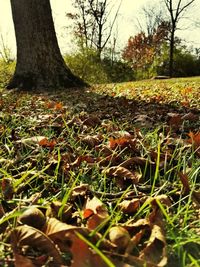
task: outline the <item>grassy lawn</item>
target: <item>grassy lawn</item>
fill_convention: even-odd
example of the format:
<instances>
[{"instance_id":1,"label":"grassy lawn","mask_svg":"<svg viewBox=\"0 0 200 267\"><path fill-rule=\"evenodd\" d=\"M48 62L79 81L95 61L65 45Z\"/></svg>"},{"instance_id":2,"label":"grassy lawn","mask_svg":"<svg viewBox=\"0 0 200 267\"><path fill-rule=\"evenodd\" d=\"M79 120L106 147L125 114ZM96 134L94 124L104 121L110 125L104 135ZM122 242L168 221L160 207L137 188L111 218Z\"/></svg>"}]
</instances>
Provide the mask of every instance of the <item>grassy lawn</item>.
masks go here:
<instances>
[{"instance_id":1,"label":"grassy lawn","mask_svg":"<svg viewBox=\"0 0 200 267\"><path fill-rule=\"evenodd\" d=\"M0 194L1 198L0 209L0 266L14 266L14 260L20 266L77 266L175 266L200 266L200 109L200 77L163 80L150 80L117 84L96 85L83 90L71 89L67 91L35 93L0 90ZM7 79L1 74L1 88Z\"/></svg>"}]
</instances>

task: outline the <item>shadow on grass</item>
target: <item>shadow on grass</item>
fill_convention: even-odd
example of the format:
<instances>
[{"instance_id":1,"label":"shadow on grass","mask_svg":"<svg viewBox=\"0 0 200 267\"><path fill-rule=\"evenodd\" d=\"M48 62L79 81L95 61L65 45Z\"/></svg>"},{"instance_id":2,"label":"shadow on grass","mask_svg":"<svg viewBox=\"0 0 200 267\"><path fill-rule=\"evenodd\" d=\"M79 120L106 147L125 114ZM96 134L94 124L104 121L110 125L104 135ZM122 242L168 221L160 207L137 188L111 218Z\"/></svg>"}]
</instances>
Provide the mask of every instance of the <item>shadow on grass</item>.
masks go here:
<instances>
[{"instance_id":1,"label":"shadow on grass","mask_svg":"<svg viewBox=\"0 0 200 267\"><path fill-rule=\"evenodd\" d=\"M96 116L102 120L108 119L111 120L116 121L121 124L131 124L136 127L153 128L164 125L168 125L170 123L170 119L174 116L180 117L190 113L195 116L188 116L189 120L184 120L184 129L190 131L197 131L200 126L200 110L196 108L181 106L179 102L174 101L169 103L163 103L152 100L148 101L137 99L128 99L123 96L113 96L97 93L91 88L86 88L84 89L71 89L54 93L50 92L45 93L51 100L58 102L62 102L68 110L74 114L77 114L82 112L86 113L90 116ZM180 118L172 121L173 127L176 128L178 124L182 124L183 120Z\"/></svg>"},{"instance_id":2,"label":"shadow on grass","mask_svg":"<svg viewBox=\"0 0 200 267\"><path fill-rule=\"evenodd\" d=\"M27 93L33 96L36 95L41 96L53 101L62 103L66 109L66 111L74 115L77 114L84 113L90 116L95 116L102 120L108 119L117 122L121 125L127 124L136 127L141 128L153 129L157 127L165 125L166 126L170 124L170 119L174 116L179 118L172 120L172 125L176 130L180 131L180 127L183 122L184 121L184 132L194 131L198 131L200 124L200 110L193 107L186 107L175 101L167 103L167 100L165 103L159 102L152 98L150 101L137 99L128 99L123 96L113 96L105 94L105 89L103 93L98 93L92 88L85 88L79 89L75 88L52 91L42 91L38 92L28 91ZM26 91L12 90L8 92L17 94L19 98L21 94L26 93ZM189 113L193 114L188 119L182 121L181 117Z\"/></svg>"}]
</instances>

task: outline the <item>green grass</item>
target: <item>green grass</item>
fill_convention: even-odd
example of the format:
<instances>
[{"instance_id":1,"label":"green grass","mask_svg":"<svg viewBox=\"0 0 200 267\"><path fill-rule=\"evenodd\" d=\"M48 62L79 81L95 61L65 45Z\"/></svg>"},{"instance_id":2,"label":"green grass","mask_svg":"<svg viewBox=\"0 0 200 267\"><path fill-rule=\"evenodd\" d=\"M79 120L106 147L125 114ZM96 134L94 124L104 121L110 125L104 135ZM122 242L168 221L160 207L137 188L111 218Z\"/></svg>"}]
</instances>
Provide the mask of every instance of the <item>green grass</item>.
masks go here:
<instances>
[{"instance_id":1,"label":"green grass","mask_svg":"<svg viewBox=\"0 0 200 267\"><path fill-rule=\"evenodd\" d=\"M138 257L149 241L151 246L156 246L150 238L154 225L163 231L164 242L158 235L158 250L166 246L168 261L167 266L200 266L200 240L199 236L200 230L199 218L200 214L200 169L199 136L191 142L188 132L198 133L200 125L200 77L156 81L150 80L117 84L96 85L84 90L70 90L46 93L31 93L1 90L0 105L0 180L1 184L0 235L0 266L12 266L13 254L13 248L8 236L20 224L18 218L25 209L35 205L41 209L45 216L50 215L74 227L88 228L88 218L84 216L86 202L96 196L102 204L98 215L101 219L94 229L89 229L88 235L78 232L77 237L94 250L107 266L118 266L112 256L119 261L124 261L133 265L145 266L145 261ZM140 231L144 231L139 241L134 245L132 239L125 251L115 248L114 252L105 242L109 240L109 231L115 225L124 227L128 232L131 238L138 236ZM136 160L125 167L127 170L138 177L140 183L136 184L129 178L130 174L118 171L112 172L112 167L119 167L130 159ZM139 206L133 211L128 213L123 210L120 205L125 200L130 202L133 198L139 200ZM87 192L81 191L79 195L75 195L75 189L82 184L89 186ZM151 222L146 226L133 226L141 219L145 219ZM43 135L46 139L45 143L41 143L32 137ZM1 71L0 84L4 86L6 80ZM52 210L55 201L60 203L57 209ZM146 266L151 259L146 254ZM174 116L178 116L177 121L169 120ZM150 249L150 254L156 252L155 247ZM88 249L85 256L87 260Z\"/></svg>"}]
</instances>

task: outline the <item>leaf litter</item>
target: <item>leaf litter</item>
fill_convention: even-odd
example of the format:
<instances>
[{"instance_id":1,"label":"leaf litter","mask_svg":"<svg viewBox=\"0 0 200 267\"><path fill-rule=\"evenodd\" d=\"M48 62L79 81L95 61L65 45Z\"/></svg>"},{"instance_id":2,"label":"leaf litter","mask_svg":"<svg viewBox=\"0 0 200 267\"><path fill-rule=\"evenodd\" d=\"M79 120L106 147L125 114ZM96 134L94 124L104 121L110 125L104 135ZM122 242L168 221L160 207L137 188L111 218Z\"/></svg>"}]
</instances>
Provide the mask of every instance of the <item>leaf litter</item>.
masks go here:
<instances>
[{"instance_id":1,"label":"leaf litter","mask_svg":"<svg viewBox=\"0 0 200 267\"><path fill-rule=\"evenodd\" d=\"M168 90L165 95L156 89L156 98L152 91L149 95L133 87L133 98L126 94L122 84L121 88L109 90L102 86L91 88L86 91L72 90L66 93L62 91L58 94L34 94L22 92L8 93L3 91L0 115L0 168L1 190L0 219L0 265L5 266L112 266L180 266L184 254L186 267L192 261L199 264L199 218L200 214L199 151L199 102L193 101L192 90L180 89L182 97L178 105L177 93L166 102ZM181 242L181 253L178 246Z\"/></svg>"}]
</instances>

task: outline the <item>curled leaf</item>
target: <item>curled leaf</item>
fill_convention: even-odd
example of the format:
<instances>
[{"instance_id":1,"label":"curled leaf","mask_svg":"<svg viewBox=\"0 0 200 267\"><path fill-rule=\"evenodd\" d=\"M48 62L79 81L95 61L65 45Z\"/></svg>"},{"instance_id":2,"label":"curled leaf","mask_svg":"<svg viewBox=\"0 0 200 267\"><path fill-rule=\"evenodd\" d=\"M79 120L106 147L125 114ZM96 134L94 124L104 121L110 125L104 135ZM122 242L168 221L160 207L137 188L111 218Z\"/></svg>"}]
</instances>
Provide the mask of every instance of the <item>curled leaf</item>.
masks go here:
<instances>
[{"instance_id":1,"label":"curled leaf","mask_svg":"<svg viewBox=\"0 0 200 267\"><path fill-rule=\"evenodd\" d=\"M135 175L134 172L132 172L125 168L120 166L114 166L116 167L112 167L106 170L105 173L108 176L115 177L125 180L132 180L133 183L136 184L139 182L139 178L138 175Z\"/></svg>"},{"instance_id":2,"label":"curled leaf","mask_svg":"<svg viewBox=\"0 0 200 267\"><path fill-rule=\"evenodd\" d=\"M108 212L106 208L102 202L96 197L95 196L92 200L88 200L85 206L83 213L84 218L87 218L87 227L92 230L105 221L109 217Z\"/></svg>"},{"instance_id":3,"label":"curled leaf","mask_svg":"<svg viewBox=\"0 0 200 267\"><path fill-rule=\"evenodd\" d=\"M138 199L134 199L130 200L125 200L120 203L119 206L123 213L130 214L136 212L140 206L140 200Z\"/></svg>"},{"instance_id":4,"label":"curled leaf","mask_svg":"<svg viewBox=\"0 0 200 267\"><path fill-rule=\"evenodd\" d=\"M18 260L22 260L22 258L17 256L21 255L30 259L34 264L34 260L37 261L37 258L42 255L46 255L50 258L52 258L52 264L54 264L54 266L58 266L62 265L62 258L60 253L51 239L42 232L32 227L27 225L22 225L24 226L19 226L12 231L11 236L11 243L15 257L15 261ZM36 251L34 255L32 251ZM35 254L38 256L33 257ZM28 254L31 253L31 255ZM18 266L20 266L19 263Z\"/></svg>"},{"instance_id":5,"label":"curled leaf","mask_svg":"<svg viewBox=\"0 0 200 267\"><path fill-rule=\"evenodd\" d=\"M127 230L124 228L120 226L113 226L109 231L109 237L110 241L116 245L118 250L125 250L127 247L131 239L129 234Z\"/></svg>"}]
</instances>

